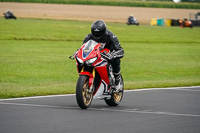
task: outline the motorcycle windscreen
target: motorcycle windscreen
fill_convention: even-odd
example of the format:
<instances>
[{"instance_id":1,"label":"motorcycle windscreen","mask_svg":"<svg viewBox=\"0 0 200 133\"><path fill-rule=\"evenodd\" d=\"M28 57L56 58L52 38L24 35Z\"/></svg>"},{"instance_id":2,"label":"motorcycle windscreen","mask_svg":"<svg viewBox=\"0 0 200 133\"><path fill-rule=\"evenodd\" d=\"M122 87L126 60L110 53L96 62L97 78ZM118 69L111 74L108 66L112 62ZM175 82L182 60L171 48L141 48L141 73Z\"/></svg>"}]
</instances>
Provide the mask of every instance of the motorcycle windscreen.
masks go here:
<instances>
[{"instance_id":1,"label":"motorcycle windscreen","mask_svg":"<svg viewBox=\"0 0 200 133\"><path fill-rule=\"evenodd\" d=\"M94 48L98 43L93 40L89 40L89 41L85 43L85 45L83 49L83 58L85 58L92 52Z\"/></svg>"}]
</instances>

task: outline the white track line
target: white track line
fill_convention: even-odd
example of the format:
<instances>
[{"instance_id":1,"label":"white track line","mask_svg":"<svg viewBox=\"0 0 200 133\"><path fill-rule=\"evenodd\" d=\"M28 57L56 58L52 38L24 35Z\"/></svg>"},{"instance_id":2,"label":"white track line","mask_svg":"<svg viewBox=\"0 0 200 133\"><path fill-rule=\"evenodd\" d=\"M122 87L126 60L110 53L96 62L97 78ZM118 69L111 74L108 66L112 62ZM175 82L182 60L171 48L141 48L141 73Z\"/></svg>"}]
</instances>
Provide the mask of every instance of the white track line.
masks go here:
<instances>
[{"instance_id":1,"label":"white track line","mask_svg":"<svg viewBox=\"0 0 200 133\"><path fill-rule=\"evenodd\" d=\"M196 114L183 114L171 112L159 112L147 110L143 110L141 111L137 109L129 109L119 110L115 110L103 108L99 109L95 108L89 108L88 110L102 111L111 112L116 112L131 113L149 114L160 115L178 116L191 117L200 117L200 115ZM59 106L45 105L29 104L16 103L12 103L0 102L0 104L9 105L25 106L34 107L39 107L54 108L70 109L77 110L82 110L78 107L73 107Z\"/></svg>"},{"instance_id":2,"label":"white track line","mask_svg":"<svg viewBox=\"0 0 200 133\"><path fill-rule=\"evenodd\" d=\"M44 98L59 97L73 96L76 94L65 94L63 95L54 95L40 96L26 97L16 98L2 99L0 99L0 101L4 101L17 100L29 99L33 99Z\"/></svg>"},{"instance_id":3,"label":"white track line","mask_svg":"<svg viewBox=\"0 0 200 133\"><path fill-rule=\"evenodd\" d=\"M41 107L54 108L59 108L72 109L81 109L78 107L70 107L60 106L46 105L30 104L16 103L10 103L4 102L0 102L0 104L8 105L12 105L23 106L36 107Z\"/></svg>"},{"instance_id":4,"label":"white track line","mask_svg":"<svg viewBox=\"0 0 200 133\"><path fill-rule=\"evenodd\" d=\"M81 108L78 107L73 107L59 106L45 105L29 104L15 103L11 103L1 102L2 101L18 100L29 99L45 98L58 97L75 96L75 94L67 94L63 95L54 95L42 96L26 97L18 98L4 99L0 99L0 103L0 104L9 105L27 106L34 107L39 107L56 108L72 109L76 110ZM177 116L194 117L200 117L200 115L196 114L183 114L171 112L160 112L148 110L144 110L140 111L139 109L133 109L115 110L103 108L101 109L91 108L87 109L90 110L103 111L116 112L133 113L147 114L164 115ZM200 89L198 90L192 90L190 89L200 88L200 86L193 86L191 87L179 87L161 88L153 88L145 89L129 90L125 90L125 92L134 92L141 91L158 90L173 90L190 91L199 91L200 93Z\"/></svg>"},{"instance_id":5,"label":"white track line","mask_svg":"<svg viewBox=\"0 0 200 133\"><path fill-rule=\"evenodd\" d=\"M156 112L147 110L146 111L144 110L141 111L136 109L128 110L127 109L123 110L117 110L105 109L101 109L89 108L89 110L103 111L118 112L133 113L148 114L163 115L177 116L181 116L194 117L200 117L200 115L196 114L183 114L171 112L160 112L154 111Z\"/></svg>"},{"instance_id":6,"label":"white track line","mask_svg":"<svg viewBox=\"0 0 200 133\"><path fill-rule=\"evenodd\" d=\"M177 90L190 91L199 91L200 92L200 86L192 86L188 87L175 87L161 88L153 88L141 89L129 90L125 90L125 92L139 91L143 91L156 90ZM193 89L197 89L198 87L199 90L190 90Z\"/></svg>"},{"instance_id":7,"label":"white track line","mask_svg":"<svg viewBox=\"0 0 200 133\"><path fill-rule=\"evenodd\" d=\"M123 92L132 92L135 91L133 92L142 91L159 90L174 90L189 91L193 91L200 92L200 86L193 86L189 87L177 87L161 88L154 88L142 89L126 90ZM76 94L65 94L63 95L55 95L41 96L25 97L17 98L1 99L0 100L1 101L5 101L16 100L31 99L44 98L59 97L73 96ZM196 89L199 88L199 90L190 90L192 89Z\"/></svg>"}]
</instances>

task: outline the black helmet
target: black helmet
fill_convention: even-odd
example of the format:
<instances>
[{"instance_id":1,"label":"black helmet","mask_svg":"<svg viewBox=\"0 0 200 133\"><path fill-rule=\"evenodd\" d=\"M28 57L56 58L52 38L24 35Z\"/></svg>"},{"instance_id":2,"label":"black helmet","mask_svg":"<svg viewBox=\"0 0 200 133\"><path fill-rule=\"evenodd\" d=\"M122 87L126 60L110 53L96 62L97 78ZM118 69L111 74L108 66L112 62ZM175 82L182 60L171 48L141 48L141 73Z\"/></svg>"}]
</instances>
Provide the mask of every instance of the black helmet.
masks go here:
<instances>
[{"instance_id":1,"label":"black helmet","mask_svg":"<svg viewBox=\"0 0 200 133\"><path fill-rule=\"evenodd\" d=\"M99 39L105 34L106 30L106 23L105 25L104 21L100 20L98 20L94 22L93 23L91 26L91 32L94 38Z\"/></svg>"}]
</instances>

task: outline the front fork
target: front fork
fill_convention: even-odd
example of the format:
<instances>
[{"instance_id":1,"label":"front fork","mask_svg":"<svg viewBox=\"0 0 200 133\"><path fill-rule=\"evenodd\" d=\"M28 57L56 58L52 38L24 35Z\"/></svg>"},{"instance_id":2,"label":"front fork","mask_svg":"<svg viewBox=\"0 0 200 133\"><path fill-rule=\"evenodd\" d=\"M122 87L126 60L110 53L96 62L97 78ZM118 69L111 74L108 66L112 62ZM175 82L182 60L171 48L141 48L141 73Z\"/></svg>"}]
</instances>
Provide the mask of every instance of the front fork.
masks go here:
<instances>
[{"instance_id":1,"label":"front fork","mask_svg":"<svg viewBox=\"0 0 200 133\"><path fill-rule=\"evenodd\" d=\"M89 93L93 93L93 84L95 76L95 68L93 68L92 73L85 71L84 70L84 65L80 73L80 75L87 75L89 78Z\"/></svg>"}]
</instances>

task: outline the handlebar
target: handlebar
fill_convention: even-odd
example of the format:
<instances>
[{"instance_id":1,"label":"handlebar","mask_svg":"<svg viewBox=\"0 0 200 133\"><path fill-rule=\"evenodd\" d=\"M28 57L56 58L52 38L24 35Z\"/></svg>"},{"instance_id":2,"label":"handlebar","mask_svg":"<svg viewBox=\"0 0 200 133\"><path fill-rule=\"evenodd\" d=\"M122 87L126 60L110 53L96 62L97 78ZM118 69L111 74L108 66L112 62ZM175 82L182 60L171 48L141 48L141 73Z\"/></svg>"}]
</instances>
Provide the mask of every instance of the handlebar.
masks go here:
<instances>
[{"instance_id":1,"label":"handlebar","mask_svg":"<svg viewBox=\"0 0 200 133\"><path fill-rule=\"evenodd\" d=\"M73 60L74 58L74 56L68 56L70 57L68 58Z\"/></svg>"}]
</instances>

